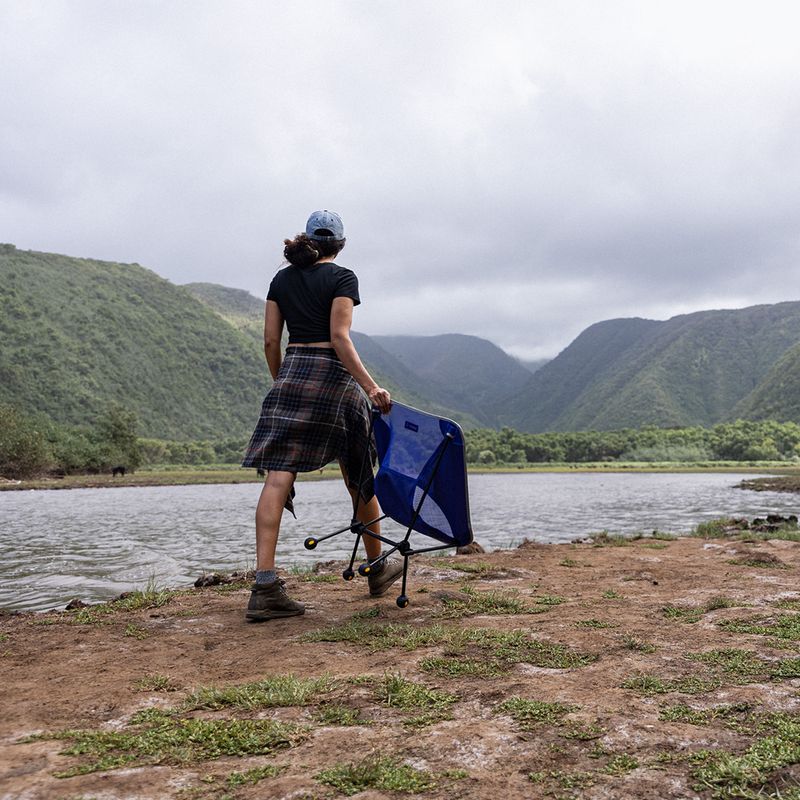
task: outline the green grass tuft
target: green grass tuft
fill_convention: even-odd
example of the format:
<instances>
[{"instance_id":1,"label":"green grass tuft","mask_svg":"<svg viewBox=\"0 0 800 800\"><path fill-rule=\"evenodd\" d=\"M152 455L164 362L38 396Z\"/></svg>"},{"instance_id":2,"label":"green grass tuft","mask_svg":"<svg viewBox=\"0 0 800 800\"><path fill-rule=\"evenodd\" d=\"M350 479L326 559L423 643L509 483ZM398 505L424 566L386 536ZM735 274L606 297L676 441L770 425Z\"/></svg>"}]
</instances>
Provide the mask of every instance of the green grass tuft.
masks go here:
<instances>
[{"instance_id":1,"label":"green grass tuft","mask_svg":"<svg viewBox=\"0 0 800 800\"><path fill-rule=\"evenodd\" d=\"M451 707L458 699L456 695L450 694L407 679L398 674L387 673L376 688L376 698L385 705L403 710L411 710L423 712L406 720L405 724L411 727L422 727L451 717Z\"/></svg>"},{"instance_id":2,"label":"green grass tuft","mask_svg":"<svg viewBox=\"0 0 800 800\"><path fill-rule=\"evenodd\" d=\"M381 792L401 792L415 794L431 790L436 787L436 780L430 773L414 768L390 757L368 757L359 762L333 766L320 772L315 776L316 780L327 785L348 796L372 789Z\"/></svg>"},{"instance_id":3,"label":"green grass tuft","mask_svg":"<svg viewBox=\"0 0 800 800\"><path fill-rule=\"evenodd\" d=\"M97 731L71 730L35 737L39 739L65 740L72 743L62 754L82 757L82 763L55 775L59 777L69 777L120 768L151 764L183 765L229 756L267 755L279 749L293 746L306 737L307 733L297 725L269 720L242 720L232 719L218 720L178 718L168 713L150 709L146 717L137 715L133 724L120 731Z\"/></svg>"},{"instance_id":4,"label":"green grass tuft","mask_svg":"<svg viewBox=\"0 0 800 800\"><path fill-rule=\"evenodd\" d=\"M183 710L191 710L206 709L215 710L227 707L243 709L252 709L311 705L319 701L337 687L337 682L329 676L323 676L319 678L298 678L292 675L276 675L253 683L224 687L201 687L190 694L183 703Z\"/></svg>"},{"instance_id":5,"label":"green grass tuft","mask_svg":"<svg viewBox=\"0 0 800 800\"><path fill-rule=\"evenodd\" d=\"M154 674L152 675L146 675L137 681L134 687L135 691L173 692L179 690L181 687L174 683L170 677L164 675Z\"/></svg>"},{"instance_id":6,"label":"green grass tuft","mask_svg":"<svg viewBox=\"0 0 800 800\"><path fill-rule=\"evenodd\" d=\"M566 714L579 710L579 706L555 702L548 702L526 699L518 697L513 697L500 704L498 710L509 715L524 728L529 728L544 724L560 724Z\"/></svg>"}]
</instances>

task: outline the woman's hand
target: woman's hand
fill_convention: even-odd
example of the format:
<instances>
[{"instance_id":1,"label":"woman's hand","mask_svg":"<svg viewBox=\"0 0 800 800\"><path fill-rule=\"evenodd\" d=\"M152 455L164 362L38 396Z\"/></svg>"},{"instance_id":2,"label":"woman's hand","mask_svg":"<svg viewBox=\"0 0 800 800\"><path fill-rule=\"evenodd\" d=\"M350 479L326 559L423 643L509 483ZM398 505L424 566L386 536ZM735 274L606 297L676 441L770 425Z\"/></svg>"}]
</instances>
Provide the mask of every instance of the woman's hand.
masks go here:
<instances>
[{"instance_id":1,"label":"woman's hand","mask_svg":"<svg viewBox=\"0 0 800 800\"><path fill-rule=\"evenodd\" d=\"M388 390L386 390L377 385L368 392L368 397L372 405L376 407L384 414L389 412L391 408L391 396Z\"/></svg>"}]
</instances>

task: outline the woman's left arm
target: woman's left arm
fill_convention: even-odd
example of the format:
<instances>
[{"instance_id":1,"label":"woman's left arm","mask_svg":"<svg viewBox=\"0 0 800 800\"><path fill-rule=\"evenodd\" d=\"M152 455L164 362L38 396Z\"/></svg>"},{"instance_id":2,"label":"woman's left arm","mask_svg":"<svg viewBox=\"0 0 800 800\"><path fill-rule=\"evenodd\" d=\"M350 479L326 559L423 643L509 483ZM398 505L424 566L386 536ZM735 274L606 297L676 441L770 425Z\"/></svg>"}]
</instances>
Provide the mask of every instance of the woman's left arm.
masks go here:
<instances>
[{"instance_id":1,"label":"woman's left arm","mask_svg":"<svg viewBox=\"0 0 800 800\"><path fill-rule=\"evenodd\" d=\"M378 407L382 413L388 413L391 407L391 397L389 392L378 385L372 378L362 362L350 337L350 328L352 323L353 301L350 297L335 297L332 304L330 322L331 342L340 360L367 395L371 403Z\"/></svg>"}]
</instances>

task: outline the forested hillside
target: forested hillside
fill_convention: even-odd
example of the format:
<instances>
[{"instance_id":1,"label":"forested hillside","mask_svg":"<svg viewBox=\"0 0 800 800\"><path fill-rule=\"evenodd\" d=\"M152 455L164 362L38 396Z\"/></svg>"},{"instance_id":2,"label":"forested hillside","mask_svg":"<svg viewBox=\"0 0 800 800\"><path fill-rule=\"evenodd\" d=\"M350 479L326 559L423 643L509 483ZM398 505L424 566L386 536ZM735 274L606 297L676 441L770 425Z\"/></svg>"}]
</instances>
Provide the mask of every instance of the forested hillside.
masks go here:
<instances>
[{"instance_id":1,"label":"forested hillside","mask_svg":"<svg viewBox=\"0 0 800 800\"><path fill-rule=\"evenodd\" d=\"M41 412L58 422L89 426L112 402L136 412L142 435L166 438L217 438L247 434L252 428L268 381L262 354L253 342L185 291L136 264L122 264L18 250L9 244L0 246L0 400L28 413Z\"/></svg>"},{"instance_id":2,"label":"forested hillside","mask_svg":"<svg viewBox=\"0 0 800 800\"><path fill-rule=\"evenodd\" d=\"M534 374L525 390L501 407L501 420L508 425L525 431L611 429L650 424L661 426L711 425L741 413L756 413L756 406L737 405L762 382L779 359L800 340L800 302L789 302L735 310L707 311L675 317L664 322L631 319L607 321L588 328L562 353ZM770 392L769 384L765 384L765 396ZM764 409L766 400L762 399L759 408Z\"/></svg>"},{"instance_id":3,"label":"forested hillside","mask_svg":"<svg viewBox=\"0 0 800 800\"><path fill-rule=\"evenodd\" d=\"M92 426L111 405L136 413L140 435L151 438L218 441L247 436L270 381L263 355L263 301L245 291L211 284L176 286L137 264L122 264L27 251L0 244L0 402L30 414L43 414L60 424ZM505 426L526 432L624 429L647 424L661 427L708 426L739 417L800 422L800 302L790 302L735 310L696 312L661 322L636 318L609 320L588 327L569 347L534 373L489 342L474 336L370 336L354 332L352 337L368 369L398 400L458 419L466 428Z\"/></svg>"},{"instance_id":4,"label":"forested hillside","mask_svg":"<svg viewBox=\"0 0 800 800\"><path fill-rule=\"evenodd\" d=\"M772 420L800 422L800 343L787 351L768 372L753 392L746 396L734 409L731 416L757 420Z\"/></svg>"}]
</instances>

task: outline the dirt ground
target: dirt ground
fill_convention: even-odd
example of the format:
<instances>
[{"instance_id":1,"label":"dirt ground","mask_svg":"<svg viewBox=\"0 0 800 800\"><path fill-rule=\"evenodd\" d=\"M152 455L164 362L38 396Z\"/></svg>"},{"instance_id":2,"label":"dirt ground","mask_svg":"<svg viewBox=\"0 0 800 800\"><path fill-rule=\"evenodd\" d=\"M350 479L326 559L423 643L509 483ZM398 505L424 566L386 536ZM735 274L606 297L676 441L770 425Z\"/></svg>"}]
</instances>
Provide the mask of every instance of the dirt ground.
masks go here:
<instances>
[{"instance_id":1,"label":"dirt ground","mask_svg":"<svg viewBox=\"0 0 800 800\"><path fill-rule=\"evenodd\" d=\"M365 579L340 580L341 564L324 564L315 572L286 576L289 592L308 604L305 616L259 624L245 623L246 585L235 584L148 594L86 610L0 616L0 799L5 800L272 798L402 797L414 793L421 798L629 798L800 797L800 709L797 696L800 679L800 549L795 542L644 538L624 544L614 538L572 545L523 545L516 550L464 556L413 559L407 609L396 607L394 590L378 601L367 596Z\"/></svg>"}]
</instances>

